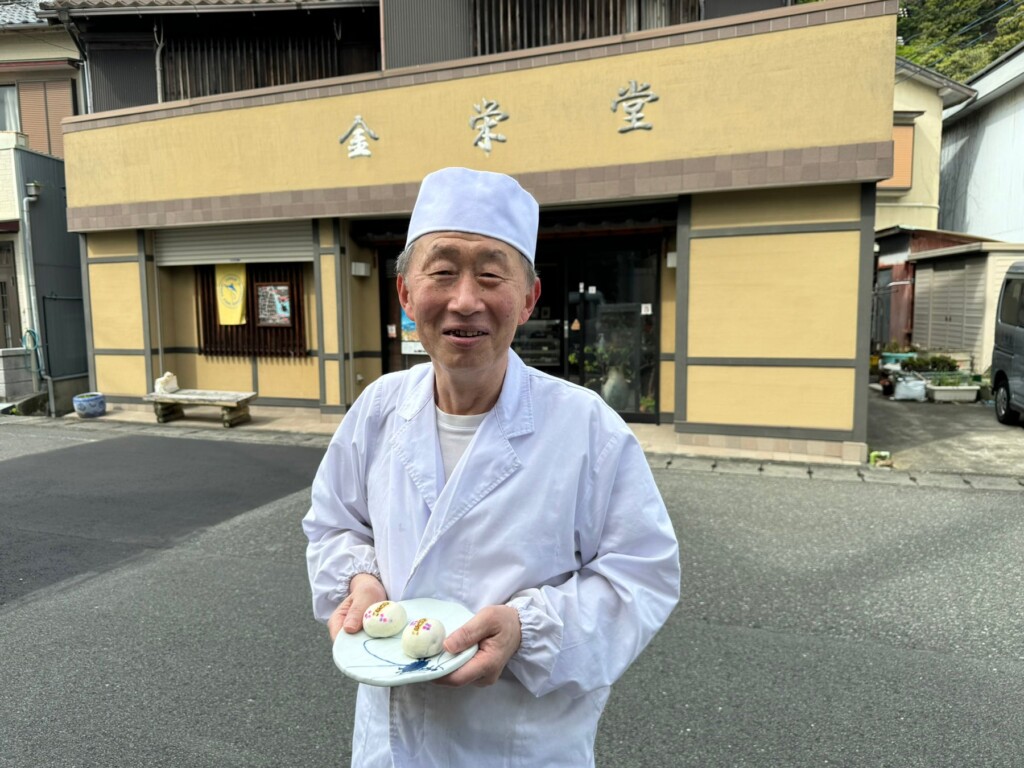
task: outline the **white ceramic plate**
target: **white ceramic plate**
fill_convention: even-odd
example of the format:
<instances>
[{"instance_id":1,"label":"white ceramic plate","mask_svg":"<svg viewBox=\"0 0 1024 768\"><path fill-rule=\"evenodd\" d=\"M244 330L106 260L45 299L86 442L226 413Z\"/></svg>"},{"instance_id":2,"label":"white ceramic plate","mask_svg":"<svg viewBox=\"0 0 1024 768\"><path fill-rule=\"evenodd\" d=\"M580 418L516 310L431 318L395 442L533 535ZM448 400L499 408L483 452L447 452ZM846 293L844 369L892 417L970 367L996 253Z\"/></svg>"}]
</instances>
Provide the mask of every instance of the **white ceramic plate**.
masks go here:
<instances>
[{"instance_id":1,"label":"white ceramic plate","mask_svg":"<svg viewBox=\"0 0 1024 768\"><path fill-rule=\"evenodd\" d=\"M427 681L441 677L461 667L476 653L478 646L474 645L457 655L443 651L438 656L417 660L404 655L401 646L401 633L387 638L372 638L361 630L356 634L338 633L333 648L333 658L336 665L345 675L360 682L376 686L389 687ZM419 598L400 601L410 622L420 618L435 618L441 621L449 635L472 618L473 613L459 604L430 598Z\"/></svg>"}]
</instances>

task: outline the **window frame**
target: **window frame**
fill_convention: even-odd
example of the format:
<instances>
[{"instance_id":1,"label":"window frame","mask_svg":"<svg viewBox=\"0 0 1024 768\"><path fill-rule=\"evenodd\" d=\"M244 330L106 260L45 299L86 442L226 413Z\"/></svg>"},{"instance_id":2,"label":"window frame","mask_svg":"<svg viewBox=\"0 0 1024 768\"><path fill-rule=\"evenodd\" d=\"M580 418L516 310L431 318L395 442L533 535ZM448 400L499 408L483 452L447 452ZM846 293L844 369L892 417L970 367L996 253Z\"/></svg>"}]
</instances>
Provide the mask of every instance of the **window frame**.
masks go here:
<instances>
[{"instance_id":1,"label":"window frame","mask_svg":"<svg viewBox=\"0 0 1024 768\"><path fill-rule=\"evenodd\" d=\"M309 356L304 317L304 262L249 262L244 264L246 272L246 322L240 325L221 325L218 318L216 286L216 264L194 265L199 355L225 357L275 357L296 358ZM290 323L286 325L265 324L259 323L258 285L288 285L290 297Z\"/></svg>"}]
</instances>

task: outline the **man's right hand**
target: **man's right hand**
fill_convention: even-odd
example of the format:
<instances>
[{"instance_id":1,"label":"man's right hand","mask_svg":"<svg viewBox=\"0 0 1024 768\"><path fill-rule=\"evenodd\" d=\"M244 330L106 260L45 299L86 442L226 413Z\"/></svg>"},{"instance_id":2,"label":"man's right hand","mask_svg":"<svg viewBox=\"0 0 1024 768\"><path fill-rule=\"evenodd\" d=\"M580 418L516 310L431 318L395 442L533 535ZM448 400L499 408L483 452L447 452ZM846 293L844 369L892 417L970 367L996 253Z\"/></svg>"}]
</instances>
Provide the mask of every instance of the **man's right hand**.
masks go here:
<instances>
[{"instance_id":1,"label":"man's right hand","mask_svg":"<svg viewBox=\"0 0 1024 768\"><path fill-rule=\"evenodd\" d=\"M353 577L350 582L350 592L330 617L327 624L332 642L343 628L346 633L353 634L362 629L362 618L366 610L375 603L388 599L385 589L379 580L370 574L361 573Z\"/></svg>"}]
</instances>

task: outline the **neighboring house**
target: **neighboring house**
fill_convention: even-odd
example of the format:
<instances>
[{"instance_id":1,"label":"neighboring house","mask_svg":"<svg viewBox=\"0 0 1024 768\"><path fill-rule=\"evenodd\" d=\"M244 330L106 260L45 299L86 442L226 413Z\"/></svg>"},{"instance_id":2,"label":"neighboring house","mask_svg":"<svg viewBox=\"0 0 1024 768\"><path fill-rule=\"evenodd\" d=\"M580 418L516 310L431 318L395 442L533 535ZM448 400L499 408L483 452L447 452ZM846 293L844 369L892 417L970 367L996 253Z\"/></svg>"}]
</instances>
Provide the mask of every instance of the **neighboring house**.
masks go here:
<instances>
[{"instance_id":1,"label":"neighboring house","mask_svg":"<svg viewBox=\"0 0 1024 768\"><path fill-rule=\"evenodd\" d=\"M0 131L18 131L28 136L28 149L57 157L63 157L61 122L64 118L79 113L76 86L81 55L70 35L64 29L50 27L46 21L38 18L38 0L15 0L0 4Z\"/></svg>"},{"instance_id":2,"label":"neighboring house","mask_svg":"<svg viewBox=\"0 0 1024 768\"><path fill-rule=\"evenodd\" d=\"M70 410L71 396L88 385L80 257L77 238L67 233L61 120L77 113L76 84L79 60L78 50L64 29L53 29L37 17L35 2L0 3L0 347L6 351L0 401L10 402L40 389L48 392L51 411Z\"/></svg>"},{"instance_id":3,"label":"neighboring house","mask_svg":"<svg viewBox=\"0 0 1024 768\"><path fill-rule=\"evenodd\" d=\"M975 96L975 90L933 71L897 56L896 60L893 110L894 176L879 183L876 207L876 230L884 230L894 226L938 229L940 194L940 156L943 128L942 119L943 111L968 102Z\"/></svg>"},{"instance_id":4,"label":"neighboring house","mask_svg":"<svg viewBox=\"0 0 1024 768\"><path fill-rule=\"evenodd\" d=\"M985 374L991 366L995 334L995 322L1001 287L1010 266L1024 258L1024 245L996 242L977 242L925 251L912 255L916 270L913 343L922 349L949 354L959 360L961 369Z\"/></svg>"},{"instance_id":5,"label":"neighboring house","mask_svg":"<svg viewBox=\"0 0 1024 768\"><path fill-rule=\"evenodd\" d=\"M917 250L974 241L978 238L937 231L939 211L940 155L943 110L968 101L976 95L973 90L934 71L896 57L893 109L894 171L890 178L879 182L876 206L876 266L871 348L877 350L893 344L903 347L910 344L913 327L914 268L907 258Z\"/></svg>"},{"instance_id":6,"label":"neighboring house","mask_svg":"<svg viewBox=\"0 0 1024 768\"><path fill-rule=\"evenodd\" d=\"M384 3L309 2L254 13L252 3L137 0L57 0L46 4L48 17L70 30L86 52L92 104L121 108L65 120L69 226L82 235L91 385L120 407L136 407L164 369L175 372L182 387L259 391L258 404L309 408L335 420L377 376L424 360L395 299L393 272L421 176L441 166L460 165L514 173L542 205L537 261L545 288L536 312L515 346L529 363L605 394L627 420L672 423L679 442L700 453L865 460L876 183L892 176L894 0L833 0L716 18L713 0L587 3L563 2L517 2L394 0ZM299 28L307 14L332 33L318 57L298 38L288 67L252 68L269 57L270 36L242 46L249 23ZM218 290L230 278L246 292L247 320L241 325L221 324ZM299 82L325 57L341 69L316 71L314 82ZM131 50L136 66L129 73L109 63ZM285 80L244 79L272 70ZM330 39L356 53L338 58ZM359 23L378 17L379 35ZM215 28L220 38L191 40Z\"/></svg>"},{"instance_id":7,"label":"neighboring house","mask_svg":"<svg viewBox=\"0 0 1024 768\"><path fill-rule=\"evenodd\" d=\"M873 347L877 350L892 346L900 350L907 348L913 343L929 343L933 339L930 331L918 333L914 323L919 314L915 311L917 281L915 277L915 257L924 252L985 241L989 238L938 230L903 226L893 226L876 232L876 261L874 321L872 335ZM952 339L952 333L944 337Z\"/></svg>"},{"instance_id":8,"label":"neighboring house","mask_svg":"<svg viewBox=\"0 0 1024 768\"><path fill-rule=\"evenodd\" d=\"M942 180L940 226L1009 242L1024 242L1024 42L1002 56L972 78L968 84L979 93L974 101L951 108L945 112L942 151Z\"/></svg>"}]
</instances>

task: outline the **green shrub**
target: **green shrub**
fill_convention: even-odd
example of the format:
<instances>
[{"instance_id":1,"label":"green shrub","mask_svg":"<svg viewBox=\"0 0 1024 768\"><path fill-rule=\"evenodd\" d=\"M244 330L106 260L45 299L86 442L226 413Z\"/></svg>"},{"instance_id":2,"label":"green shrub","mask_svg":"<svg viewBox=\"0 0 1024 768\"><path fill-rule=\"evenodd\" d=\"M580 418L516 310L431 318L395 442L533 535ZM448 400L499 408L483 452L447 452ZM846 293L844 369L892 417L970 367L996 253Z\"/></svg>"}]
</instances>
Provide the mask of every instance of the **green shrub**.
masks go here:
<instances>
[{"instance_id":1,"label":"green shrub","mask_svg":"<svg viewBox=\"0 0 1024 768\"><path fill-rule=\"evenodd\" d=\"M920 372L954 372L958 370L959 366L956 360L949 356L945 355L920 355L917 357L903 361L902 366L904 370Z\"/></svg>"}]
</instances>

